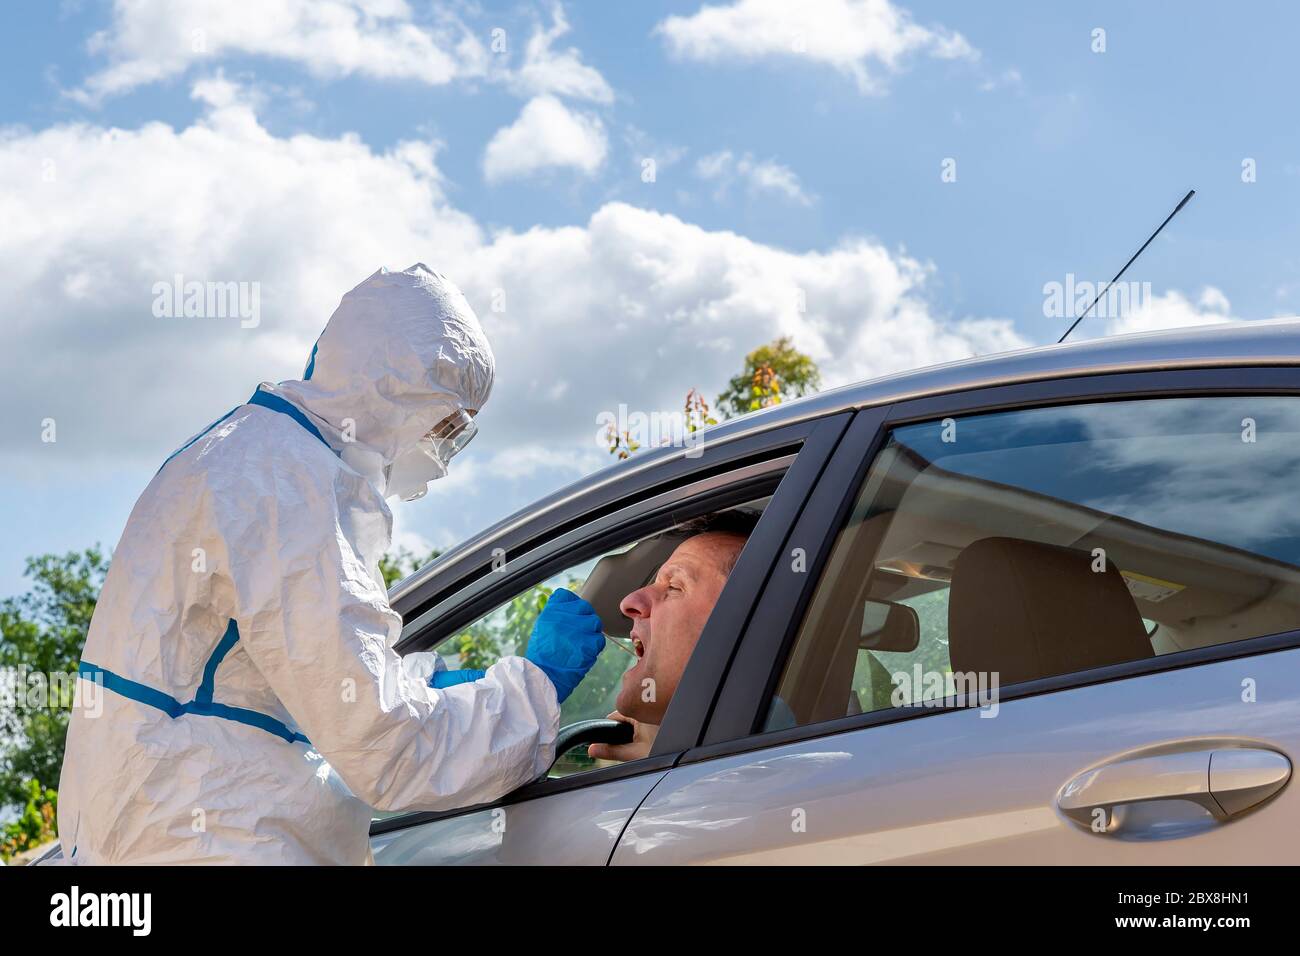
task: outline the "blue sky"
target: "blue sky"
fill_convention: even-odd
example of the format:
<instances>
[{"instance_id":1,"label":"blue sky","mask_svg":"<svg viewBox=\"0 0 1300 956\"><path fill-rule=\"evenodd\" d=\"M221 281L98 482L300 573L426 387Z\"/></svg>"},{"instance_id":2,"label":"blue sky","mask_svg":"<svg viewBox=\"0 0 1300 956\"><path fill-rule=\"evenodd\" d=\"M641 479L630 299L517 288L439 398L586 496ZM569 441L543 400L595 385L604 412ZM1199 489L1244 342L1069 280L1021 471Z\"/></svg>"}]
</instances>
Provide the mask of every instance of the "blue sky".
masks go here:
<instances>
[{"instance_id":1,"label":"blue sky","mask_svg":"<svg viewBox=\"0 0 1300 956\"><path fill-rule=\"evenodd\" d=\"M292 0L189 4L184 16L141 3L16 3L0 46L0 218L9 220L0 285L12 360L0 447L6 534L0 544L0 595L18 592L26 555L115 542L134 499L168 451L265 380L293 377L338 297L375 268L427 261L463 285L499 350L499 386L469 460L432 495L398 514L399 542L443 546L608 460L592 438L600 410L676 408L690 386L714 396L749 350L784 332L817 357L831 384L967 354L1054 341L1069 320L1043 317L1045 282L1109 278L1189 187L1199 195L1129 274L1153 291L1142 314L1085 323L1086 334L1300 313L1296 274L1300 154L1291 101L1298 67L1290 48L1300 13L1287 3L989 4L822 0L811 2L429 4L396 0L325 0L329 30ZM261 284L260 325L162 323L150 314L150 286L175 274ZM528 42L549 31L549 52L526 71ZM58 421L58 443L39 442L44 418ZM493 291L505 289L509 308L491 315ZM790 291L806 294L806 312L789 312ZM941 181L944 160L956 160L956 182ZM263 28L271 10L286 28Z\"/></svg>"}]
</instances>

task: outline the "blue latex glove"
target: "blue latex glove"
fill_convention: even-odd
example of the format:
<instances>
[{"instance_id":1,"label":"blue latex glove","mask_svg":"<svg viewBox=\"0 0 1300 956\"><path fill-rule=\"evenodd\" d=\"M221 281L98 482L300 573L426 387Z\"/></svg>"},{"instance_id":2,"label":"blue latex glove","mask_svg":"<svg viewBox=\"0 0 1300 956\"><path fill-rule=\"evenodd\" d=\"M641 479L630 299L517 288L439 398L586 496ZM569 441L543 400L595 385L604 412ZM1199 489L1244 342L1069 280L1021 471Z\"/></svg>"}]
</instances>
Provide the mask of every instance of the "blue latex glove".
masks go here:
<instances>
[{"instance_id":1,"label":"blue latex glove","mask_svg":"<svg viewBox=\"0 0 1300 956\"><path fill-rule=\"evenodd\" d=\"M562 703L572 692L591 668L605 645L601 622L591 604L565 588L558 588L552 594L537 619L524 656L546 673L556 688L558 701Z\"/></svg>"},{"instance_id":2,"label":"blue latex glove","mask_svg":"<svg viewBox=\"0 0 1300 956\"><path fill-rule=\"evenodd\" d=\"M444 670L436 671L428 681L428 686L438 689L442 689L463 683L475 681L483 678L486 674L486 670L468 669L459 670Z\"/></svg>"}]
</instances>

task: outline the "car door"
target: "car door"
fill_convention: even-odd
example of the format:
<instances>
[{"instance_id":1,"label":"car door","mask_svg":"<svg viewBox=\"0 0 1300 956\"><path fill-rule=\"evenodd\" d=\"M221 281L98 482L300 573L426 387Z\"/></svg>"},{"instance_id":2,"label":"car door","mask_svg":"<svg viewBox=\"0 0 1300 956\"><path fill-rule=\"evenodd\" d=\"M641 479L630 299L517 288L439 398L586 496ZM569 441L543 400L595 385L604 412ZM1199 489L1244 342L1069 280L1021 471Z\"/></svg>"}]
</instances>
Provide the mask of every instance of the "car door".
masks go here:
<instances>
[{"instance_id":1,"label":"car door","mask_svg":"<svg viewBox=\"0 0 1300 956\"><path fill-rule=\"evenodd\" d=\"M586 522L567 520L549 538L524 523L515 533L508 560L485 575L465 574L467 583L450 596L406 596L405 627L398 649L404 653L434 651L460 656L449 665L483 667L502 654L521 652L533 619L555 586L580 591L599 561L653 540L657 534L702 514L758 503L763 512L713 613L663 722L655 748L647 758L604 766L586 758L583 747L560 755L550 774L492 804L439 813L407 813L373 821L371 848L377 864L525 864L604 865L630 816L685 749L675 742L698 740L710 702L758 589L747 585L746 568L767 567L784 540L850 416L842 413L710 447L665 482L639 473L644 489L633 495L606 487L605 494L623 506L610 508L592 501ZM608 648L562 709L561 734L613 709L613 695L626 662L616 648Z\"/></svg>"},{"instance_id":2,"label":"car door","mask_svg":"<svg viewBox=\"0 0 1300 956\"><path fill-rule=\"evenodd\" d=\"M642 803L620 839L611 863L1277 863L1295 860L1300 797L1288 783L1300 739L1300 515L1294 489L1300 461L1300 383L1294 370L1261 368L1132 373L990 388L865 410L854 420L783 550L744 634L703 736Z\"/></svg>"}]
</instances>

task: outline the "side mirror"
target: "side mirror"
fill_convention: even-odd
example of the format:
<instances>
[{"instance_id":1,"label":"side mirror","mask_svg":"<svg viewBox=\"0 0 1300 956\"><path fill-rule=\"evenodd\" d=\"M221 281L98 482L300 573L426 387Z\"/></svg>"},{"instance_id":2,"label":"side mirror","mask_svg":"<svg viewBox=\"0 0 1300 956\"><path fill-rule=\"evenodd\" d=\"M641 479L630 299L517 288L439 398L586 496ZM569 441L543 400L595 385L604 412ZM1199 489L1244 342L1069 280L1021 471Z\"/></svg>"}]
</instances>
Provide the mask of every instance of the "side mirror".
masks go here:
<instances>
[{"instance_id":1,"label":"side mirror","mask_svg":"<svg viewBox=\"0 0 1300 956\"><path fill-rule=\"evenodd\" d=\"M894 602L867 600L864 605L860 640L858 645L860 649L893 652L909 652L918 648L920 637L920 625L918 613L910 606Z\"/></svg>"}]
</instances>

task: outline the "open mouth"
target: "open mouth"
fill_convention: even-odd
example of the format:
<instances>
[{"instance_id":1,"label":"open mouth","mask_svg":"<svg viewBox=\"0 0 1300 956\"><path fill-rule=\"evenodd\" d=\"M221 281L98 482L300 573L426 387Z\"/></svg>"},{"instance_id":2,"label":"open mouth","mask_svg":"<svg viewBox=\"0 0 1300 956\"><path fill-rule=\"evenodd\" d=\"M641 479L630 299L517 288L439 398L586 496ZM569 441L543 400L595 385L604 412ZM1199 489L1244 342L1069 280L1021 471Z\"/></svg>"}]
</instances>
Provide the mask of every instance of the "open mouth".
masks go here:
<instances>
[{"instance_id":1,"label":"open mouth","mask_svg":"<svg viewBox=\"0 0 1300 956\"><path fill-rule=\"evenodd\" d=\"M634 652L638 658L643 658L645 654L645 645L640 639L633 637L632 640L632 646Z\"/></svg>"}]
</instances>

